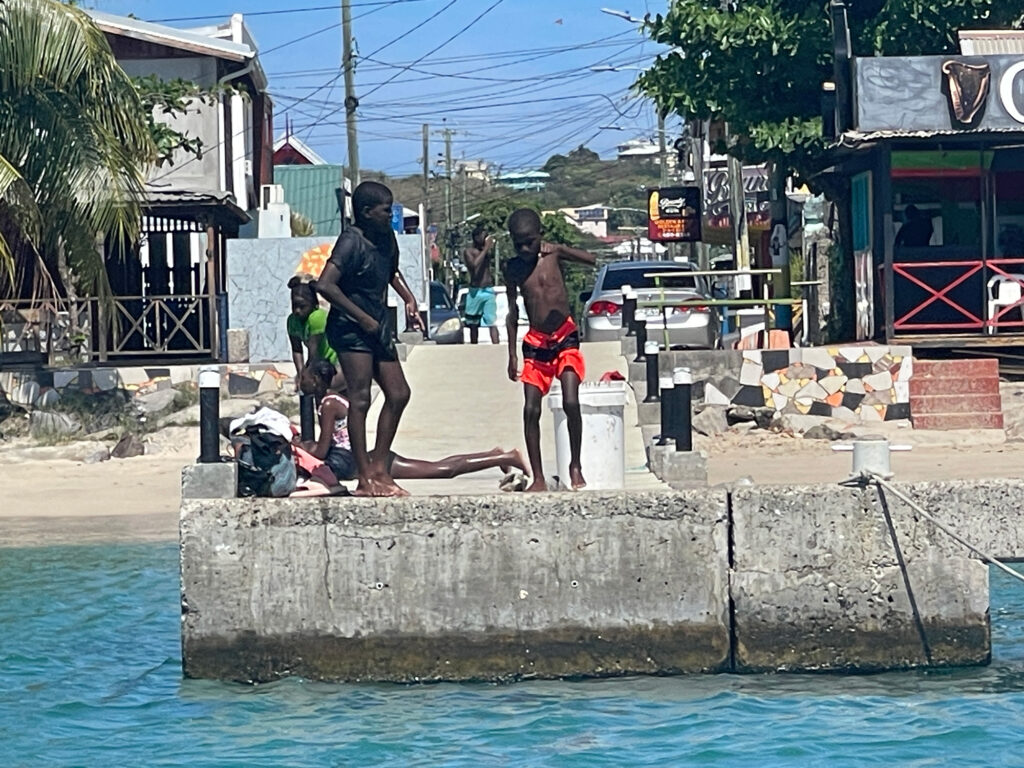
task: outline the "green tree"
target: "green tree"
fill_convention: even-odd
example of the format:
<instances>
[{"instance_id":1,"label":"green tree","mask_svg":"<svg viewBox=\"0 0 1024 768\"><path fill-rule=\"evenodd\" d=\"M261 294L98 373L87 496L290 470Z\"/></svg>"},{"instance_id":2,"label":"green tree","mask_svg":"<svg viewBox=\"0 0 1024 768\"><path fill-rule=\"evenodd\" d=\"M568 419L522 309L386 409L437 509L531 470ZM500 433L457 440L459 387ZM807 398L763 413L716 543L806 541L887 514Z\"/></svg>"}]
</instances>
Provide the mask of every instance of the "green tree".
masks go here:
<instances>
[{"instance_id":1,"label":"green tree","mask_svg":"<svg viewBox=\"0 0 1024 768\"><path fill-rule=\"evenodd\" d=\"M156 166L173 165L174 154L180 151L194 157L201 157L204 147L202 140L187 133L174 129L167 119L182 117L199 105L214 106L217 102L218 96L234 89L228 84L215 89L205 89L193 82L181 79L165 80L155 76L133 78L139 92L148 129L156 146Z\"/></svg>"},{"instance_id":2,"label":"green tree","mask_svg":"<svg viewBox=\"0 0 1024 768\"><path fill-rule=\"evenodd\" d=\"M19 285L35 263L42 268L34 273L37 287L41 276L55 283L64 282L66 290L79 290L102 295L109 290L102 258L97 249L98 237L134 242L138 238L144 167L156 160L156 148L146 122L144 104L135 85L116 62L104 36L84 12L54 0L3 0L0 4L0 256L9 290Z\"/></svg>"},{"instance_id":3,"label":"green tree","mask_svg":"<svg viewBox=\"0 0 1024 768\"><path fill-rule=\"evenodd\" d=\"M656 101L661 109L679 114L686 120L724 120L734 141L714 149L728 152L749 162L768 162L777 188L788 173L808 177L821 167L825 152L820 113L821 85L832 78L832 35L828 0L674 0L666 13L646 18L645 25L653 39L669 48L637 81L638 88ZM900 56L957 52L957 29L1020 26L1024 12L1023 0L848 0L854 54ZM834 249L833 299L842 317L844 307L852 307L852 279L848 238L841 232L839 248ZM837 203L849 193L841 184L821 190Z\"/></svg>"}]
</instances>

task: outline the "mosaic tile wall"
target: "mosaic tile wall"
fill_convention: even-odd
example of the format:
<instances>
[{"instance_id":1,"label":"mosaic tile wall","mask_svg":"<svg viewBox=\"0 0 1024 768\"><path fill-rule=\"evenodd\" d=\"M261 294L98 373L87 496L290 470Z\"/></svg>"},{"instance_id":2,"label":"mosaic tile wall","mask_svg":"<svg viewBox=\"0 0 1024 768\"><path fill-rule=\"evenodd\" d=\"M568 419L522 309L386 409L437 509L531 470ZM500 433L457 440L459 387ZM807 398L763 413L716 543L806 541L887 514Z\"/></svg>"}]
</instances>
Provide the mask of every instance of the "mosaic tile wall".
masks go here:
<instances>
[{"instance_id":1,"label":"mosaic tile wall","mask_svg":"<svg viewBox=\"0 0 1024 768\"><path fill-rule=\"evenodd\" d=\"M874 422L907 419L911 417L909 382L913 372L911 348L907 346L866 345L744 351L742 365L737 377L732 375L717 378L705 384L705 403L773 408L779 414L800 414L836 418L851 422Z\"/></svg>"}]
</instances>

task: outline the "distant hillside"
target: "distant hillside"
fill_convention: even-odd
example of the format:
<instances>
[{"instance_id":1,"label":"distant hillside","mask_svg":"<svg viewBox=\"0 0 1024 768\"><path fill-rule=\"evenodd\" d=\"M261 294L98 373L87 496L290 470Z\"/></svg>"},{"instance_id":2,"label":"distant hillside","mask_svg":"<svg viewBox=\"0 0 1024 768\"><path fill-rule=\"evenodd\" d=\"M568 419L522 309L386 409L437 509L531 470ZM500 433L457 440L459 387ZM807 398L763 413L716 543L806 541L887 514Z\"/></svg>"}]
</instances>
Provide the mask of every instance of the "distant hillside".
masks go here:
<instances>
[{"instance_id":1,"label":"distant hillside","mask_svg":"<svg viewBox=\"0 0 1024 768\"><path fill-rule=\"evenodd\" d=\"M555 154L540 168L552 175L544 191L518 192L477 180L453 177L451 194L453 218L456 222L478 213L490 203L509 201L513 205L524 204L547 210L565 207L576 207L600 203L621 208L646 209L646 188L658 185L660 170L655 163L643 160L601 160L596 153L582 146L565 155ZM380 180L390 186L397 200L414 209L424 200L422 176L393 178L369 170L362 177ZM428 203L429 221L441 225L445 221L445 182L443 178L432 178ZM644 214L625 212L612 213L611 229L621 225L643 225L646 220Z\"/></svg>"}]
</instances>

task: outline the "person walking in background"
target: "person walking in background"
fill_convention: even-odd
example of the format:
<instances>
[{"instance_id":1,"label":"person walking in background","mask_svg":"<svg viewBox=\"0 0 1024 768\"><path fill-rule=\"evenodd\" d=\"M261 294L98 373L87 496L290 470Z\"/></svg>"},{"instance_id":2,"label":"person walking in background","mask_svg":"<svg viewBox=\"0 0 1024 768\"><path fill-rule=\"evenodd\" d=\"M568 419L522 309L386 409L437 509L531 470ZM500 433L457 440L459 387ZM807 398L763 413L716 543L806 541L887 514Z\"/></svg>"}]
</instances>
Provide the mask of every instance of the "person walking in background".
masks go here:
<instances>
[{"instance_id":1,"label":"person walking in background","mask_svg":"<svg viewBox=\"0 0 1024 768\"><path fill-rule=\"evenodd\" d=\"M556 376L560 381L570 443L569 481L573 491L585 487L581 464L582 421L578 396L579 386L585 375L585 365L580 350L579 331L570 314L568 298L560 262L564 260L593 266L596 262L594 255L578 249L542 241L540 217L534 210L520 208L511 215L508 223L515 254L506 264L504 271L509 301L508 328L509 357L508 376L512 381L521 380L524 386L524 432L533 481L527 491L542 491L547 489L542 466L540 446L540 427L541 403ZM530 328L523 342L523 370L519 374L516 347L518 319L517 294L522 290Z\"/></svg>"},{"instance_id":2,"label":"person walking in background","mask_svg":"<svg viewBox=\"0 0 1024 768\"><path fill-rule=\"evenodd\" d=\"M296 392L298 392L301 374L304 367L322 359L337 367L338 360L326 337L327 312L319 306L319 299L312 281L307 281L297 275L290 279L287 285L291 293L291 314L287 317L286 325L296 371L295 382ZM339 373L338 387L344 387L344 377Z\"/></svg>"},{"instance_id":3,"label":"person walking in background","mask_svg":"<svg viewBox=\"0 0 1024 768\"><path fill-rule=\"evenodd\" d=\"M355 224L340 235L315 287L331 304L326 327L327 340L336 353L347 383L349 400L348 429L359 482L355 491L356 495L375 496L408 495L395 482L388 469L388 459L401 416L410 398L410 390L399 360L386 302L388 287L393 287L405 303L407 320L411 327L424 331L417 303L398 268L399 259L398 242L390 225L393 197L389 188L377 182L368 181L358 185L352 196ZM377 427L375 448L367 450L366 419L370 404L370 386L374 379L380 385L384 400Z\"/></svg>"},{"instance_id":4,"label":"person walking in background","mask_svg":"<svg viewBox=\"0 0 1024 768\"><path fill-rule=\"evenodd\" d=\"M470 344L477 344L480 325L488 328L492 344L499 344L499 334L496 322L497 318L497 311L492 268L492 259L495 239L487 234L484 226L477 226L472 233L473 244L464 250L463 258L468 270L470 283L466 302L465 319L470 331Z\"/></svg>"},{"instance_id":5,"label":"person walking in background","mask_svg":"<svg viewBox=\"0 0 1024 768\"><path fill-rule=\"evenodd\" d=\"M318 402L320 432L318 441L302 444L303 448L328 466L339 481L352 480L357 472L348 429L349 402L343 390L336 390L332 385L336 372L330 363L323 359L304 369L301 385L303 393L314 396ZM391 451L386 458L386 468L395 480L417 479L446 479L497 467L506 474L513 470L526 473L526 466L520 451L495 448L489 451L454 455L435 461L407 458Z\"/></svg>"}]
</instances>

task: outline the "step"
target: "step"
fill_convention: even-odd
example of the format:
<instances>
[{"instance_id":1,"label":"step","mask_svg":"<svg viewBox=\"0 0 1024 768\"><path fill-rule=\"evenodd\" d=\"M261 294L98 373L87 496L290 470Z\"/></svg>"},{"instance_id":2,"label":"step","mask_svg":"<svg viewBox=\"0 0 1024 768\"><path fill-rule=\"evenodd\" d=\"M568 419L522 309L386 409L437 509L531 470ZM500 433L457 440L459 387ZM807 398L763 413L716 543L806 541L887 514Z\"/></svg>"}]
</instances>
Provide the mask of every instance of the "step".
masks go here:
<instances>
[{"instance_id":1,"label":"step","mask_svg":"<svg viewBox=\"0 0 1024 768\"><path fill-rule=\"evenodd\" d=\"M915 371L909 382L909 389L911 397L920 396L947 395L982 395L999 394L999 378L990 377L974 378L946 378L926 376L918 376Z\"/></svg>"},{"instance_id":2,"label":"step","mask_svg":"<svg viewBox=\"0 0 1024 768\"><path fill-rule=\"evenodd\" d=\"M993 394L975 394L969 395L943 394L916 396L912 393L910 400L911 412L914 416L934 414L977 414L1002 413L1001 395L997 392Z\"/></svg>"},{"instance_id":3,"label":"step","mask_svg":"<svg viewBox=\"0 0 1024 768\"><path fill-rule=\"evenodd\" d=\"M956 430L979 429L1003 429L1003 413L969 414L938 414L913 415L912 419L915 430Z\"/></svg>"},{"instance_id":4,"label":"step","mask_svg":"<svg viewBox=\"0 0 1024 768\"><path fill-rule=\"evenodd\" d=\"M978 358L976 359L944 360L923 360L915 359L913 363L914 375L912 379L920 376L940 378L986 378L999 376L999 364L996 358Z\"/></svg>"}]
</instances>

